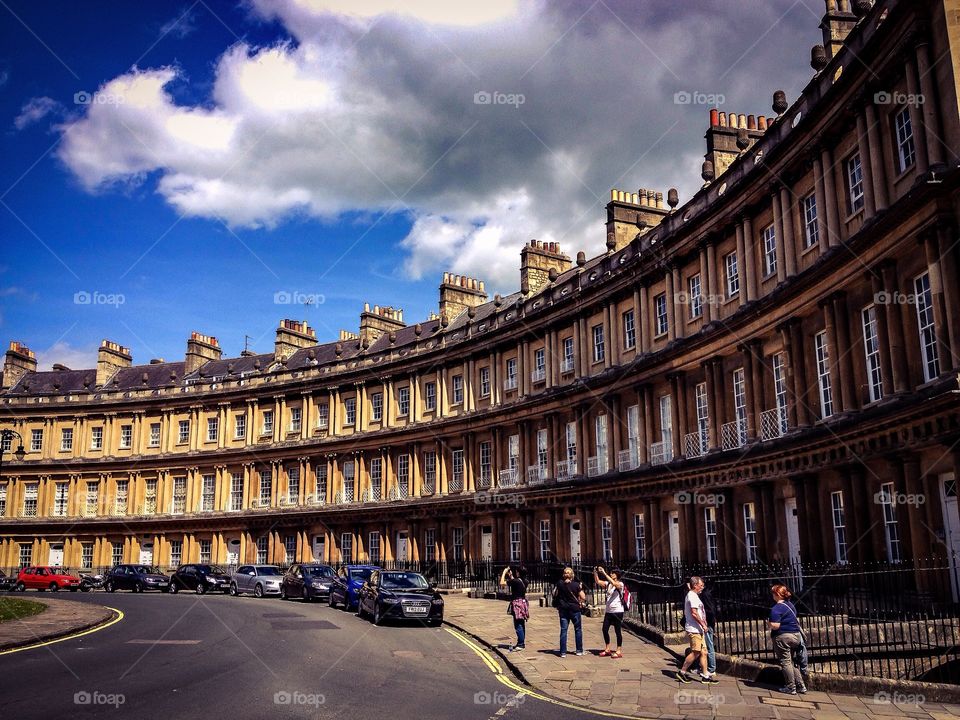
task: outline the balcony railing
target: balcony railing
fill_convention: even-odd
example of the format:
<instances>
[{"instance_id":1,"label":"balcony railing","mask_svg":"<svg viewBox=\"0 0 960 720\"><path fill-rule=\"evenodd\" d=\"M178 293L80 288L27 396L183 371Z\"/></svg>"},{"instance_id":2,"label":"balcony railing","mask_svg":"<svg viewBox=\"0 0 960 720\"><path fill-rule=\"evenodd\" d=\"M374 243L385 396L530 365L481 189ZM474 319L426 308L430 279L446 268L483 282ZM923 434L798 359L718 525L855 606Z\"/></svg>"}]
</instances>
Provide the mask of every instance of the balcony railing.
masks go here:
<instances>
[{"instance_id":1,"label":"balcony railing","mask_svg":"<svg viewBox=\"0 0 960 720\"><path fill-rule=\"evenodd\" d=\"M511 376L513 377L508 376L508 377L504 379L504 390L513 390L517 388L517 376Z\"/></svg>"},{"instance_id":2,"label":"balcony railing","mask_svg":"<svg viewBox=\"0 0 960 720\"><path fill-rule=\"evenodd\" d=\"M781 437L787 432L788 427L786 406L767 410L760 413L760 437L762 441L765 441Z\"/></svg>"},{"instance_id":3,"label":"balcony railing","mask_svg":"<svg viewBox=\"0 0 960 720\"><path fill-rule=\"evenodd\" d=\"M490 469L488 468L481 471L476 480L476 486L478 490L483 490L491 488L491 476Z\"/></svg>"},{"instance_id":4,"label":"balcony railing","mask_svg":"<svg viewBox=\"0 0 960 720\"><path fill-rule=\"evenodd\" d=\"M587 457L587 477L594 477L607 473L607 468L606 455Z\"/></svg>"},{"instance_id":5,"label":"balcony railing","mask_svg":"<svg viewBox=\"0 0 960 720\"><path fill-rule=\"evenodd\" d=\"M409 489L408 482L402 482L390 489L389 498L391 500L401 500L409 498Z\"/></svg>"},{"instance_id":6,"label":"balcony railing","mask_svg":"<svg viewBox=\"0 0 960 720\"><path fill-rule=\"evenodd\" d=\"M316 425L316 429L324 430L328 429L329 423L329 417L319 417Z\"/></svg>"},{"instance_id":7,"label":"balcony railing","mask_svg":"<svg viewBox=\"0 0 960 720\"><path fill-rule=\"evenodd\" d=\"M545 381L546 373L545 368L535 368L531 373L531 378L532 382L536 383Z\"/></svg>"},{"instance_id":8,"label":"balcony railing","mask_svg":"<svg viewBox=\"0 0 960 720\"><path fill-rule=\"evenodd\" d=\"M620 472L626 472L635 469L639 466L638 454L636 450L627 449L618 452L618 468Z\"/></svg>"},{"instance_id":9,"label":"balcony railing","mask_svg":"<svg viewBox=\"0 0 960 720\"><path fill-rule=\"evenodd\" d=\"M721 425L721 441L723 450L729 450L742 447L746 444L747 438L747 425L745 419L740 419Z\"/></svg>"},{"instance_id":10,"label":"balcony railing","mask_svg":"<svg viewBox=\"0 0 960 720\"><path fill-rule=\"evenodd\" d=\"M575 363L573 358L564 358L561 362L560 368L562 373L569 373L574 371L574 367Z\"/></svg>"},{"instance_id":11,"label":"balcony railing","mask_svg":"<svg viewBox=\"0 0 960 720\"><path fill-rule=\"evenodd\" d=\"M548 472L546 466L543 466L539 465L532 465L527 467L527 482L531 485L536 485L544 483L547 479Z\"/></svg>"},{"instance_id":12,"label":"balcony railing","mask_svg":"<svg viewBox=\"0 0 960 720\"><path fill-rule=\"evenodd\" d=\"M307 495L305 499L305 505L312 506L322 506L326 504L325 493L319 494L312 494Z\"/></svg>"},{"instance_id":13,"label":"balcony railing","mask_svg":"<svg viewBox=\"0 0 960 720\"><path fill-rule=\"evenodd\" d=\"M464 474L462 470L456 471L456 470L452 472L448 485L448 492L452 493L457 492L462 492L464 487Z\"/></svg>"},{"instance_id":14,"label":"balcony railing","mask_svg":"<svg viewBox=\"0 0 960 720\"><path fill-rule=\"evenodd\" d=\"M513 468L499 470L498 486L507 488L516 487L518 484L517 470Z\"/></svg>"},{"instance_id":15,"label":"balcony railing","mask_svg":"<svg viewBox=\"0 0 960 720\"><path fill-rule=\"evenodd\" d=\"M431 495L435 493L436 489L436 472L429 474L425 474L420 495Z\"/></svg>"},{"instance_id":16,"label":"balcony railing","mask_svg":"<svg viewBox=\"0 0 960 720\"><path fill-rule=\"evenodd\" d=\"M673 452L672 441L666 440L654 443L650 447L650 463L652 466L661 465L672 461L673 457Z\"/></svg>"},{"instance_id":17,"label":"balcony railing","mask_svg":"<svg viewBox=\"0 0 960 720\"><path fill-rule=\"evenodd\" d=\"M684 455L689 458L703 456L708 452L709 446L709 437L706 431L698 431L684 435Z\"/></svg>"},{"instance_id":18,"label":"balcony railing","mask_svg":"<svg viewBox=\"0 0 960 720\"><path fill-rule=\"evenodd\" d=\"M576 460L569 460L557 461L556 466L556 479L559 481L566 481L571 479L576 473Z\"/></svg>"}]
</instances>

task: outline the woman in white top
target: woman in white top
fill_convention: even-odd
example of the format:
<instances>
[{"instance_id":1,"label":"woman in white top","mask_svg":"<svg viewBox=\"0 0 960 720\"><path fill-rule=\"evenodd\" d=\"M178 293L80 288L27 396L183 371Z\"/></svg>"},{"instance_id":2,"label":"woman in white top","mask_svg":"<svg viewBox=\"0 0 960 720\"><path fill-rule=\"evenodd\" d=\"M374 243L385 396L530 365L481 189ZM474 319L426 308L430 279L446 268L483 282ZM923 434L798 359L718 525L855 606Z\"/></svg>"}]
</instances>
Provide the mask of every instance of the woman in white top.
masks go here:
<instances>
[{"instance_id":1,"label":"woman in white top","mask_svg":"<svg viewBox=\"0 0 960 720\"><path fill-rule=\"evenodd\" d=\"M623 594L622 571L615 569L608 574L603 567L594 567L594 582L606 591L605 613L602 629L605 645L605 649L598 654L602 657L622 658L622 625L625 609L623 603ZM616 650L611 652L610 628L612 625L615 631L617 642Z\"/></svg>"}]
</instances>

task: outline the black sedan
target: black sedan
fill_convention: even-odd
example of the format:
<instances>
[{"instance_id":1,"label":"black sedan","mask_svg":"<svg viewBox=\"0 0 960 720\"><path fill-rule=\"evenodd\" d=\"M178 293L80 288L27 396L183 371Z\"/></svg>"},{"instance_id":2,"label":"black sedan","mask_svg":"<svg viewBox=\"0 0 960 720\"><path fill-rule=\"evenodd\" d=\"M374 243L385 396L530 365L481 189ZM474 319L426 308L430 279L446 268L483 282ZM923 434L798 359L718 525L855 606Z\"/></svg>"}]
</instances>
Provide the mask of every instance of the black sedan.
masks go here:
<instances>
[{"instance_id":1,"label":"black sedan","mask_svg":"<svg viewBox=\"0 0 960 720\"><path fill-rule=\"evenodd\" d=\"M360 616L369 615L377 626L387 619L406 620L418 620L431 625L438 625L442 622L444 605L442 597L427 581L423 575L414 572L378 570L374 571L358 592L358 612Z\"/></svg>"},{"instance_id":2,"label":"black sedan","mask_svg":"<svg viewBox=\"0 0 960 720\"><path fill-rule=\"evenodd\" d=\"M292 565L285 574L280 585L280 594L282 599L301 598L306 601L311 601L315 599L329 599L331 585L337 575L330 565L314 564L302 564L298 563Z\"/></svg>"},{"instance_id":3,"label":"black sedan","mask_svg":"<svg viewBox=\"0 0 960 720\"><path fill-rule=\"evenodd\" d=\"M170 578L166 575L161 573L158 569L143 565L121 564L112 568L106 576L104 583L104 589L111 593L117 590L129 590L136 593L148 590L159 590L163 592L169 592Z\"/></svg>"},{"instance_id":4,"label":"black sedan","mask_svg":"<svg viewBox=\"0 0 960 720\"><path fill-rule=\"evenodd\" d=\"M225 593L229 591L230 585L230 577L223 569L213 565L205 564L188 564L179 566L170 579L170 591L176 593L180 590L192 590L198 594L203 594L209 591L219 591Z\"/></svg>"},{"instance_id":5,"label":"black sedan","mask_svg":"<svg viewBox=\"0 0 960 720\"><path fill-rule=\"evenodd\" d=\"M0 591L12 591L16 585L17 579L15 576L8 576L0 569Z\"/></svg>"}]
</instances>

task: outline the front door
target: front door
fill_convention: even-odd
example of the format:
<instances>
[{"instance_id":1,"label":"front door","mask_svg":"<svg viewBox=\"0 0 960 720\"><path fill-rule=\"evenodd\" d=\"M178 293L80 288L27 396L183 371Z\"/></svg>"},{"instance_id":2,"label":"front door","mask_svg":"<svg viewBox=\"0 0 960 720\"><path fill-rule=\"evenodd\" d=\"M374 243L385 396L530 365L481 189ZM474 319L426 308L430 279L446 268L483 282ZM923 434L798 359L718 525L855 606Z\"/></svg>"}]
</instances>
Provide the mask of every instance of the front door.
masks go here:
<instances>
[{"instance_id":1,"label":"front door","mask_svg":"<svg viewBox=\"0 0 960 720\"><path fill-rule=\"evenodd\" d=\"M139 561L141 565L152 566L153 564L153 543L145 543L141 546L140 555L140 559Z\"/></svg>"},{"instance_id":2,"label":"front door","mask_svg":"<svg viewBox=\"0 0 960 720\"><path fill-rule=\"evenodd\" d=\"M680 539L679 516L679 512L675 510L670 512L669 517L669 539L670 559L674 562L680 562Z\"/></svg>"},{"instance_id":3,"label":"front door","mask_svg":"<svg viewBox=\"0 0 960 720\"><path fill-rule=\"evenodd\" d=\"M952 594L955 602L960 598L960 515L958 515L958 499L957 486L954 473L943 473L939 477L939 482L943 512L944 527L945 533L944 541L950 557L950 574Z\"/></svg>"},{"instance_id":4,"label":"front door","mask_svg":"<svg viewBox=\"0 0 960 720\"><path fill-rule=\"evenodd\" d=\"M312 545L313 560L319 562L326 562L325 541L325 537L321 535L314 537Z\"/></svg>"},{"instance_id":5,"label":"front door","mask_svg":"<svg viewBox=\"0 0 960 720\"><path fill-rule=\"evenodd\" d=\"M406 562L408 559L408 535L407 531L399 531L397 534L396 549L396 560L400 562Z\"/></svg>"},{"instance_id":6,"label":"front door","mask_svg":"<svg viewBox=\"0 0 960 720\"><path fill-rule=\"evenodd\" d=\"M60 567L63 565L64 557L64 548L62 544L50 545L49 558L49 565L55 567Z\"/></svg>"},{"instance_id":7,"label":"front door","mask_svg":"<svg viewBox=\"0 0 960 720\"><path fill-rule=\"evenodd\" d=\"M787 534L789 558L794 570L794 579L793 583L798 589L802 589L803 585L803 581L800 564L801 559L799 531L799 523L796 498L787 498L785 501L785 514Z\"/></svg>"},{"instance_id":8,"label":"front door","mask_svg":"<svg viewBox=\"0 0 960 720\"><path fill-rule=\"evenodd\" d=\"M580 562L581 555L580 532L580 520L572 520L570 523L570 545L571 561L574 565Z\"/></svg>"},{"instance_id":9,"label":"front door","mask_svg":"<svg viewBox=\"0 0 960 720\"><path fill-rule=\"evenodd\" d=\"M481 560L488 562L492 560L492 528L489 526L483 526L481 532Z\"/></svg>"}]
</instances>

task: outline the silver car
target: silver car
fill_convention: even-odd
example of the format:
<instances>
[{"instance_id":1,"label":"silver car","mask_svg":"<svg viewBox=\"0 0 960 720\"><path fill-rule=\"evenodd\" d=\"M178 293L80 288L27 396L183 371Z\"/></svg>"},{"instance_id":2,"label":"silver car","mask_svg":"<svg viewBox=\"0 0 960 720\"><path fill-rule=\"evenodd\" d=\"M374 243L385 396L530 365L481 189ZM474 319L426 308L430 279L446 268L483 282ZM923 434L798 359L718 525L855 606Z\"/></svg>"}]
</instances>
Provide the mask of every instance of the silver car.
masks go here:
<instances>
[{"instance_id":1,"label":"silver car","mask_svg":"<svg viewBox=\"0 0 960 720\"><path fill-rule=\"evenodd\" d=\"M283 575L277 566L269 565L242 565L236 571L231 578L230 594L236 596L243 594L252 594L256 597L262 597L266 595L280 595L280 585Z\"/></svg>"}]
</instances>

